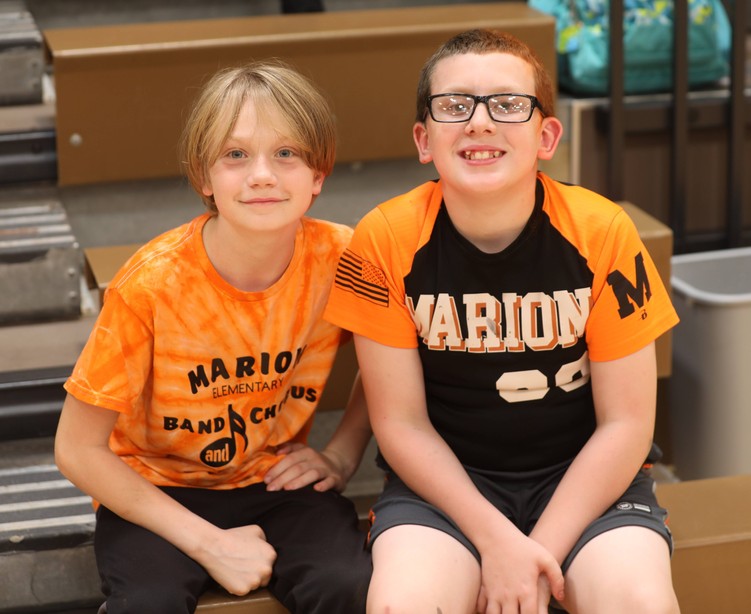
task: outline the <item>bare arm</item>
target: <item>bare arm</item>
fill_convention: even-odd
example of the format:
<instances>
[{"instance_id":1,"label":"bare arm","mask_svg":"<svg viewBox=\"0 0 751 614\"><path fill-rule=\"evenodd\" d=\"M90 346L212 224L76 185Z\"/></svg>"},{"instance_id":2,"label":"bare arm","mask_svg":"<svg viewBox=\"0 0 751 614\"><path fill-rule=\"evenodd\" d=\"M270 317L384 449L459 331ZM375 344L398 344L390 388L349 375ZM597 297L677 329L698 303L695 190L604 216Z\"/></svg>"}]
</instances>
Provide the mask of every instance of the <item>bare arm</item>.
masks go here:
<instances>
[{"instance_id":1,"label":"bare arm","mask_svg":"<svg viewBox=\"0 0 751 614\"><path fill-rule=\"evenodd\" d=\"M481 495L451 449L434 429L427 414L422 368L417 350L390 348L358 335L354 337L367 398L372 427L381 451L388 462L406 484L421 496L447 513L481 552L482 560L483 609L489 603L489 612L501 604L513 611L522 603L522 612L537 612L538 578L545 574L558 596L562 596L563 580L560 569L549 552L525 536Z\"/></svg>"},{"instance_id":2,"label":"bare arm","mask_svg":"<svg viewBox=\"0 0 751 614\"><path fill-rule=\"evenodd\" d=\"M654 343L622 359L605 362L592 362L591 367L592 386L597 424L595 432L572 463L532 533L532 537L544 545L560 562L564 559L588 524L599 516L626 490L647 457L653 437L656 403L656 364Z\"/></svg>"},{"instance_id":3,"label":"bare arm","mask_svg":"<svg viewBox=\"0 0 751 614\"><path fill-rule=\"evenodd\" d=\"M68 395L64 404L55 441L55 458L61 472L82 490L123 518L155 533L171 543L204 567L208 573L231 593L243 594L268 583L275 555L273 548L267 543L260 527L250 526L227 530L220 529L191 512L134 471L109 449L108 440L117 419L118 413L90 405Z\"/></svg>"},{"instance_id":4,"label":"bare arm","mask_svg":"<svg viewBox=\"0 0 751 614\"><path fill-rule=\"evenodd\" d=\"M287 456L269 470L265 478L269 490L294 489L313 483L316 490L323 491L333 488L339 491L343 490L361 462L366 447L372 436L361 379L358 373L354 383L347 406L336 430L323 451L319 452L301 444L291 444L280 448L278 452Z\"/></svg>"}]
</instances>

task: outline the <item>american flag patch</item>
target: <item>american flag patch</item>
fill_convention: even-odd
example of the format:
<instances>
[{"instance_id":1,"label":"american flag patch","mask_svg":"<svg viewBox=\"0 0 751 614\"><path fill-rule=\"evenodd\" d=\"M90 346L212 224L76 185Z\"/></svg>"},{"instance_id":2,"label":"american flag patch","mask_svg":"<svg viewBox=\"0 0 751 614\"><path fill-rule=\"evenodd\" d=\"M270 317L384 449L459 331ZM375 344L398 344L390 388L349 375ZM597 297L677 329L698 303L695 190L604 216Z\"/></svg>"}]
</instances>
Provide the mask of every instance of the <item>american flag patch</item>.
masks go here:
<instances>
[{"instance_id":1,"label":"american flag patch","mask_svg":"<svg viewBox=\"0 0 751 614\"><path fill-rule=\"evenodd\" d=\"M387 307L389 303L389 295L385 276L381 269L364 260L347 249L342 255L339 262L335 279L335 285L344 290L352 292L359 297Z\"/></svg>"}]
</instances>

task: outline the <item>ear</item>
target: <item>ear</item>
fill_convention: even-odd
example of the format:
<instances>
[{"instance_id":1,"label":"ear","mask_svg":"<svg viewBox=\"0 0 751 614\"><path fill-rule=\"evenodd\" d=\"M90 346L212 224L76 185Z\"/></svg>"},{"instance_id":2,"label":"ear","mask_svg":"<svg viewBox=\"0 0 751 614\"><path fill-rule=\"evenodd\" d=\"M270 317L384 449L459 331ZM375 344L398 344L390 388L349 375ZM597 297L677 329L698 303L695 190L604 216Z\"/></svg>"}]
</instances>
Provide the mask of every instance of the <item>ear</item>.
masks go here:
<instances>
[{"instance_id":1,"label":"ear","mask_svg":"<svg viewBox=\"0 0 751 614\"><path fill-rule=\"evenodd\" d=\"M538 159L543 160L550 160L554 155L563 133L563 127L561 122L555 117L546 117L542 119L540 139L540 145L538 151Z\"/></svg>"},{"instance_id":2,"label":"ear","mask_svg":"<svg viewBox=\"0 0 751 614\"><path fill-rule=\"evenodd\" d=\"M212 187L208 181L206 181L203 185L201 189L201 193L205 196L207 197L211 197L213 195L213 191Z\"/></svg>"},{"instance_id":3,"label":"ear","mask_svg":"<svg viewBox=\"0 0 751 614\"><path fill-rule=\"evenodd\" d=\"M413 127L413 138L417 148L419 161L423 164L427 164L432 162L433 158L430 152L428 135L426 125L422 122L416 122Z\"/></svg>"},{"instance_id":4,"label":"ear","mask_svg":"<svg viewBox=\"0 0 751 614\"><path fill-rule=\"evenodd\" d=\"M322 173L316 173L314 177L312 191L312 193L315 197L321 193L325 177Z\"/></svg>"}]
</instances>

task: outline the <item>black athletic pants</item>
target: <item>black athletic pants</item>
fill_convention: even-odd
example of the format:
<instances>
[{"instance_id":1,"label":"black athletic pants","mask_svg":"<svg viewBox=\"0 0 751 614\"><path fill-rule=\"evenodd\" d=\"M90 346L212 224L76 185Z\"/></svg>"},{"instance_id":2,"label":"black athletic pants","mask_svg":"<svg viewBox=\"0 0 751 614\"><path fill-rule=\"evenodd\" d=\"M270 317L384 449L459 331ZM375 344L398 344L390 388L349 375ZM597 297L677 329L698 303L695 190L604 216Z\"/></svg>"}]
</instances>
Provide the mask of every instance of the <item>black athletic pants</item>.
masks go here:
<instances>
[{"instance_id":1,"label":"black athletic pants","mask_svg":"<svg viewBox=\"0 0 751 614\"><path fill-rule=\"evenodd\" d=\"M357 516L351 501L334 492L319 493L310 488L292 491L267 492L263 483L244 488L222 491L186 488L162 488L165 492L198 515L223 528L258 524L277 553L272 580L267 588L294 614L357 614L365 611L365 604L372 568L369 554L364 547L364 533L358 529ZM203 568L168 542L149 531L124 520L100 505L95 534L95 550L103 591L107 598L107 614L178 614L194 612L199 595L214 583Z\"/></svg>"}]
</instances>

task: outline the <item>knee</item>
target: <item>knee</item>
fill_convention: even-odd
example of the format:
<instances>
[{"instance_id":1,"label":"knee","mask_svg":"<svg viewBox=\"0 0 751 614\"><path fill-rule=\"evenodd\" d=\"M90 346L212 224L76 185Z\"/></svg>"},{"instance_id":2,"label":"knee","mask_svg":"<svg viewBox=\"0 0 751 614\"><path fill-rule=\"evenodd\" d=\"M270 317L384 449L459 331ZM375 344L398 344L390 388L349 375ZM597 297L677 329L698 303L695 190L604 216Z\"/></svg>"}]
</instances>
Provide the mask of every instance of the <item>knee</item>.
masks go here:
<instances>
[{"instance_id":1,"label":"knee","mask_svg":"<svg viewBox=\"0 0 751 614\"><path fill-rule=\"evenodd\" d=\"M387 587L377 583L372 585L367 597L367 614L411 614L416 611L456 612L461 611L457 609L451 610L436 591L428 600L426 591L415 585L392 584ZM428 603L432 605L428 609Z\"/></svg>"},{"instance_id":2,"label":"knee","mask_svg":"<svg viewBox=\"0 0 751 614\"><path fill-rule=\"evenodd\" d=\"M675 594L671 586L655 585L646 583L634 586L625 586L613 587L609 590L600 592L594 590L590 594L591 599L578 597L566 604L566 612L573 614L594 614L605 611L611 612L615 614L632 614L636 611L640 614L680 614L680 608Z\"/></svg>"},{"instance_id":3,"label":"knee","mask_svg":"<svg viewBox=\"0 0 751 614\"><path fill-rule=\"evenodd\" d=\"M624 605L622 612L638 612L641 614L679 614L680 610L676 596L671 586L647 586L642 589L630 587L630 590L625 590L622 597Z\"/></svg>"},{"instance_id":4,"label":"knee","mask_svg":"<svg viewBox=\"0 0 751 614\"><path fill-rule=\"evenodd\" d=\"M398 599L394 599L392 596L387 599L382 598L382 596L375 596L371 594L368 596L367 605L367 614L408 614L414 610L414 603L410 605Z\"/></svg>"},{"instance_id":5,"label":"knee","mask_svg":"<svg viewBox=\"0 0 751 614\"><path fill-rule=\"evenodd\" d=\"M412 614L416 611L426 611L451 612L440 604L440 599L430 601L431 605L428 609L428 600L423 596L405 594L391 593L385 595L370 592L367 601L367 614Z\"/></svg>"}]
</instances>

